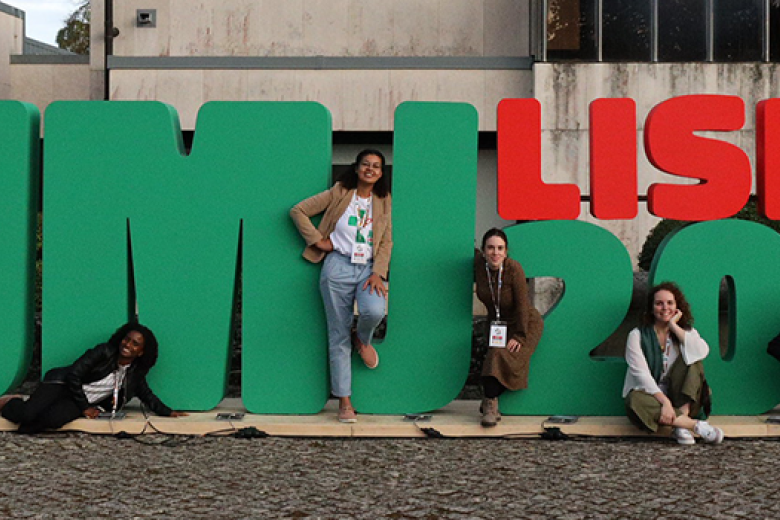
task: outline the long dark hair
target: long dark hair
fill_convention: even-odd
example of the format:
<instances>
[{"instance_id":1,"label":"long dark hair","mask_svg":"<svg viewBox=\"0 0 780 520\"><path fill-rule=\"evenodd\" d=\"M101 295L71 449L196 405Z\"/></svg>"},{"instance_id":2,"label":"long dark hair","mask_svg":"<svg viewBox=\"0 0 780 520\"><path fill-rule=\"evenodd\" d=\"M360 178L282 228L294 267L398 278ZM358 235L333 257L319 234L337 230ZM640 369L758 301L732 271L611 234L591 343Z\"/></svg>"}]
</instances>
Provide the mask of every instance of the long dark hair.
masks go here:
<instances>
[{"instance_id":1,"label":"long dark hair","mask_svg":"<svg viewBox=\"0 0 780 520\"><path fill-rule=\"evenodd\" d=\"M374 185L372 191L377 197L382 198L386 197L390 192L390 183L385 169L386 161L384 156L380 151L373 149L365 149L358 153L357 157L348 170L341 175L337 181L341 183L346 189L355 189L358 184L358 176L357 172L360 164L365 157L369 155L374 155L379 157L381 161L381 167L382 175Z\"/></svg>"},{"instance_id":2,"label":"long dark hair","mask_svg":"<svg viewBox=\"0 0 780 520\"><path fill-rule=\"evenodd\" d=\"M649 291L647 297L647 302L645 312L643 316L643 320L646 325L653 325L655 321L653 313L655 296L659 291L664 290L670 292L674 296L677 308L682 312L682 316L678 322L678 325L685 330L690 330L693 324L694 319L691 310L690 306L679 286L675 282L666 281L652 287Z\"/></svg>"},{"instance_id":3,"label":"long dark hair","mask_svg":"<svg viewBox=\"0 0 780 520\"><path fill-rule=\"evenodd\" d=\"M133 363L141 373L146 374L156 363L158 356L158 343L156 337L150 329L138 323L126 323L120 327L113 333L108 342L111 345L119 352L121 342L127 334L133 331L139 332L144 337L144 342L143 355L135 359Z\"/></svg>"}]
</instances>

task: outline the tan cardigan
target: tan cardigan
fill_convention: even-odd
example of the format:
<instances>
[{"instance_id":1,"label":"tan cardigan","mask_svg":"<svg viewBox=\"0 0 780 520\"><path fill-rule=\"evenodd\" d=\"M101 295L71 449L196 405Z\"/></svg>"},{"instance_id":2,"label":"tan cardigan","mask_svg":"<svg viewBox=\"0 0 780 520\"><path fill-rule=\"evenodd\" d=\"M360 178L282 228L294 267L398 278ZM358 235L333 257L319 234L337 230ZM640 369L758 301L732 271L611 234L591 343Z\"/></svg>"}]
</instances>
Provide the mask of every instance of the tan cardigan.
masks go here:
<instances>
[{"instance_id":1,"label":"tan cardigan","mask_svg":"<svg viewBox=\"0 0 780 520\"><path fill-rule=\"evenodd\" d=\"M320 263L326 255L323 251L313 245L317 242L328 237L333 232L338 221L346 210L355 191L344 188L342 184L337 182L332 188L315 195L300 202L291 209L290 216L307 244L303 254L304 258L314 263ZM372 207L373 229L373 272L386 279L392 247L391 206L391 197L389 193L385 198L373 197ZM317 229L311 222L310 217L325 212Z\"/></svg>"}]
</instances>

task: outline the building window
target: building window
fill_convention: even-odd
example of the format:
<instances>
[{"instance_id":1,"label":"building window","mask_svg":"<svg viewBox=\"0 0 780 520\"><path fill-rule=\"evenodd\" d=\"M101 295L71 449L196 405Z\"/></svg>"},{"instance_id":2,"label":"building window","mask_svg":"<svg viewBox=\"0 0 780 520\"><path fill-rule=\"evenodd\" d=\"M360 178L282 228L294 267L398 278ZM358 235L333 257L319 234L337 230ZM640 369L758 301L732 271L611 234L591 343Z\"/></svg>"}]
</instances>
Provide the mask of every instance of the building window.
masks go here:
<instances>
[{"instance_id":1,"label":"building window","mask_svg":"<svg viewBox=\"0 0 780 520\"><path fill-rule=\"evenodd\" d=\"M553 60L577 60L592 61L597 59L595 31L595 0L549 0L547 14L547 58Z\"/></svg>"},{"instance_id":2,"label":"building window","mask_svg":"<svg viewBox=\"0 0 780 520\"><path fill-rule=\"evenodd\" d=\"M650 0L602 0L603 26L602 44L603 48L603 60L608 61L650 61Z\"/></svg>"},{"instance_id":3,"label":"building window","mask_svg":"<svg viewBox=\"0 0 780 520\"><path fill-rule=\"evenodd\" d=\"M575 60L588 61L623 61L700 62L704 61L741 62L780 61L780 0L541 0L547 30L541 59L552 61Z\"/></svg>"},{"instance_id":4,"label":"building window","mask_svg":"<svg viewBox=\"0 0 780 520\"><path fill-rule=\"evenodd\" d=\"M700 62L707 60L706 43L706 18L707 8L705 0L664 0L658 2L658 60L669 62L684 62L689 61Z\"/></svg>"},{"instance_id":5,"label":"building window","mask_svg":"<svg viewBox=\"0 0 780 520\"><path fill-rule=\"evenodd\" d=\"M714 3L714 45L713 54L715 61L760 61L762 57L762 40L763 28L762 23L765 0L719 0Z\"/></svg>"},{"instance_id":6,"label":"building window","mask_svg":"<svg viewBox=\"0 0 780 520\"><path fill-rule=\"evenodd\" d=\"M770 4L769 33L770 38L769 45L770 60L776 62L780 61L780 0L771 0Z\"/></svg>"}]
</instances>

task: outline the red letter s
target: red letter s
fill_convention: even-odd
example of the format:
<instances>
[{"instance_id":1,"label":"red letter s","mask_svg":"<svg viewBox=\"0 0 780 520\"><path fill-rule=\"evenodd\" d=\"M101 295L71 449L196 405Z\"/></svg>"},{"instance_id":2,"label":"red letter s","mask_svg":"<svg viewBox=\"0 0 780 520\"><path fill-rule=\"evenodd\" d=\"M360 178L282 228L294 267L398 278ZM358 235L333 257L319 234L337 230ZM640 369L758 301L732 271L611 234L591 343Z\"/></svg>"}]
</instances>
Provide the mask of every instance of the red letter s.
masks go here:
<instances>
[{"instance_id":1,"label":"red letter s","mask_svg":"<svg viewBox=\"0 0 780 520\"><path fill-rule=\"evenodd\" d=\"M751 185L751 171L749 159L742 149L732 144L717 140L694 135L694 131L733 131L741 129L745 121L745 109L743 100L736 96L716 95L692 95L672 98L657 105L648 116L645 127L645 147L648 158L656 168L674 175L702 180L698 185L675 185L659 183L652 185L648 192L648 206L651 213L660 217L682 220L715 220L731 216L739 211L748 201Z\"/></svg>"}]
</instances>

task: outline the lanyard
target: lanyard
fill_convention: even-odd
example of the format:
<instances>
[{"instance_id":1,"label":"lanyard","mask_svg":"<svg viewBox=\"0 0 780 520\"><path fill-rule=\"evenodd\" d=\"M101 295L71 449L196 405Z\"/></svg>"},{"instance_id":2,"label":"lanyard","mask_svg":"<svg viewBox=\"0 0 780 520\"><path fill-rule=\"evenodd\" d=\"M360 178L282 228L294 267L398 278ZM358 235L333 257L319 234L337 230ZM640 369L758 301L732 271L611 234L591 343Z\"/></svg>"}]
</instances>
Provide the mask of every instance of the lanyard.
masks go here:
<instances>
[{"instance_id":1,"label":"lanyard","mask_svg":"<svg viewBox=\"0 0 780 520\"><path fill-rule=\"evenodd\" d=\"M488 282L491 294L491 298L494 304L496 311L496 320L500 322L500 307L499 307L501 292L502 285L503 263L501 265L499 269L499 273L497 285L497 295L494 293L491 274L486 261L485 265Z\"/></svg>"},{"instance_id":2,"label":"lanyard","mask_svg":"<svg viewBox=\"0 0 780 520\"><path fill-rule=\"evenodd\" d=\"M119 391L122 385L124 378L126 374L127 368L117 368L115 373L115 377L113 393L113 402L112 415L115 415L118 407Z\"/></svg>"},{"instance_id":3,"label":"lanyard","mask_svg":"<svg viewBox=\"0 0 780 520\"><path fill-rule=\"evenodd\" d=\"M355 193L355 208L356 214L358 218L357 225L357 232L358 236L362 235L361 231L369 224L369 222L372 204L372 195L369 196L368 201L364 207L360 202L360 198Z\"/></svg>"}]
</instances>

